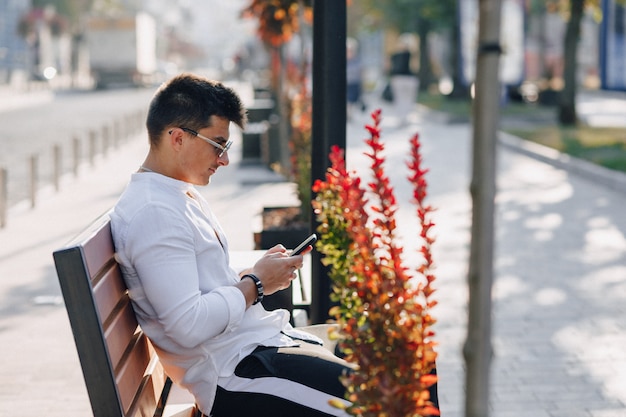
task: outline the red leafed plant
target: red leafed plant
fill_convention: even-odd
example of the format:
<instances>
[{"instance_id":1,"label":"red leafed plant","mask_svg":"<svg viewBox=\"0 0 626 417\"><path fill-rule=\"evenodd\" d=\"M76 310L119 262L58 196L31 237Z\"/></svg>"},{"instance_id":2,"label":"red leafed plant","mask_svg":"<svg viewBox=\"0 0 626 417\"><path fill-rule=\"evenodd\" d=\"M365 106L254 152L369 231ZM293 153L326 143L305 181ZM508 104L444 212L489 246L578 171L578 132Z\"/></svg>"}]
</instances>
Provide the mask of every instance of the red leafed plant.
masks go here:
<instances>
[{"instance_id":1,"label":"red leafed plant","mask_svg":"<svg viewBox=\"0 0 626 417\"><path fill-rule=\"evenodd\" d=\"M406 417L439 415L439 411L431 400L429 392L436 382L435 363L436 357L433 327L435 320L429 312L437 303L432 297L434 276L431 249L434 239L431 235L433 224L429 219L433 208L424 202L427 193L426 170L422 168L419 139L417 134L410 139L411 158L408 164L417 218L421 228L421 247L419 251L424 261L414 271L406 267L402 259L403 249L397 238L395 215L398 207L393 188L385 172L384 146L380 139L381 110L372 112L373 125L365 126L371 136L366 142L371 150L365 154L371 159L372 182L368 184L369 192L364 189L360 178L356 173L347 171L343 150L333 146L330 155L331 166L327 171L325 181L317 180L313 187L316 196L312 203L319 226L320 240L316 246L324 256L322 262L328 266L333 285L332 300L338 304L329 311L339 324L336 338L348 361L356 365L355 371L343 377L342 382L347 388L346 398L352 403L345 409L350 415L367 417L371 416ZM342 403L334 403L337 407L346 408ZM368 195L376 200L369 202Z\"/></svg>"}]
</instances>

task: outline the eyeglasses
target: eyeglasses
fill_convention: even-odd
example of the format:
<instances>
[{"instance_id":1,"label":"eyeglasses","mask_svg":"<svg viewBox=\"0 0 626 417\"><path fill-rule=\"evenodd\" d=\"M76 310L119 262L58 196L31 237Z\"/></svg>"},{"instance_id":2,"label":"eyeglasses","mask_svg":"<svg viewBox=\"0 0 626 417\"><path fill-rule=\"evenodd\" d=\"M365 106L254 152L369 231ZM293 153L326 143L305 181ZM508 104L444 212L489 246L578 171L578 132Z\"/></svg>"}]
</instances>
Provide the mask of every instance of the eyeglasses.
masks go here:
<instances>
[{"instance_id":1,"label":"eyeglasses","mask_svg":"<svg viewBox=\"0 0 626 417\"><path fill-rule=\"evenodd\" d=\"M227 141L224 145L222 145L211 139L206 137L191 129L183 127L181 127L182 130L191 134L192 134L214 146L219 151L217 154L218 157L222 157L224 153L225 153L229 150L233 143L231 140Z\"/></svg>"}]
</instances>

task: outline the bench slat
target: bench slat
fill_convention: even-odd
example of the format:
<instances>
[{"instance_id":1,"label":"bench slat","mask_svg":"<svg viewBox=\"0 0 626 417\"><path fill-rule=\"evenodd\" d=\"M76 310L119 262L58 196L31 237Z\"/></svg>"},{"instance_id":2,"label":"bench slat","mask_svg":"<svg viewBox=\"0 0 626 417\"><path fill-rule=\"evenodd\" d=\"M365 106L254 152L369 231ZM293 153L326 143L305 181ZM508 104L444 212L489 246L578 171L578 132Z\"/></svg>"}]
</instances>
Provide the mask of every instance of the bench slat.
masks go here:
<instances>
[{"instance_id":1,"label":"bench slat","mask_svg":"<svg viewBox=\"0 0 626 417\"><path fill-rule=\"evenodd\" d=\"M95 283L92 282L94 295L100 316L104 322L108 318L121 299L126 295L127 290L118 265L114 263L104 272L102 277Z\"/></svg>"},{"instance_id":2,"label":"bench slat","mask_svg":"<svg viewBox=\"0 0 626 417\"><path fill-rule=\"evenodd\" d=\"M138 337L137 333L142 331L138 328L138 324L129 300L127 298L120 302L119 308L114 311L109 320L104 326L104 333L107 343L109 354L113 369L118 369L121 365L124 355L128 356L127 351L136 347L134 340ZM148 363L150 358L147 356L145 362Z\"/></svg>"},{"instance_id":3,"label":"bench slat","mask_svg":"<svg viewBox=\"0 0 626 417\"><path fill-rule=\"evenodd\" d=\"M117 383L121 400L125 411L128 411L134 400L137 392L140 388L147 373L153 360L156 360L156 354L150 346L146 336L141 332L134 342L134 346L131 347L125 356L120 362L120 366L115 370ZM155 399L155 404L159 400Z\"/></svg>"},{"instance_id":4,"label":"bench slat","mask_svg":"<svg viewBox=\"0 0 626 417\"><path fill-rule=\"evenodd\" d=\"M130 408L127 413L127 417L142 417L146 416L151 417L158 405L158 402L163 388L166 384L166 379L164 371L160 362L155 359L151 364L147 375L145 376L140 390L137 394Z\"/></svg>"},{"instance_id":5,"label":"bench slat","mask_svg":"<svg viewBox=\"0 0 626 417\"><path fill-rule=\"evenodd\" d=\"M200 415L194 404L194 399L190 392L174 384L173 383L168 396L168 402L164 409L162 417L199 417Z\"/></svg>"},{"instance_id":6,"label":"bench slat","mask_svg":"<svg viewBox=\"0 0 626 417\"><path fill-rule=\"evenodd\" d=\"M91 279L95 279L99 277L99 273L104 266L108 264L114 253L110 222L106 221L102 226L95 230L90 238L81 243L84 250L85 257L84 261L87 266Z\"/></svg>"}]
</instances>

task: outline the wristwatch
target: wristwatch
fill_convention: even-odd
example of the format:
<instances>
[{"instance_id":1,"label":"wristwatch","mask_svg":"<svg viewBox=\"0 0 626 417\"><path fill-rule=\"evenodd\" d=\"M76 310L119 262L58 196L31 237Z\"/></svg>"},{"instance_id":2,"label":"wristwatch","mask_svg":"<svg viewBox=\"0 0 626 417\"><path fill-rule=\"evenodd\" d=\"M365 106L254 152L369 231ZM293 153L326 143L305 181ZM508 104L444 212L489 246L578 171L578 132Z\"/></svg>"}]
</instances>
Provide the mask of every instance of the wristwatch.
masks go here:
<instances>
[{"instance_id":1,"label":"wristwatch","mask_svg":"<svg viewBox=\"0 0 626 417\"><path fill-rule=\"evenodd\" d=\"M242 276L241 280L248 278L252 279L256 286L257 290L257 296L254 302L253 301L253 305L257 304L263 300L264 296L264 288L260 280L256 275L252 274L246 274Z\"/></svg>"}]
</instances>

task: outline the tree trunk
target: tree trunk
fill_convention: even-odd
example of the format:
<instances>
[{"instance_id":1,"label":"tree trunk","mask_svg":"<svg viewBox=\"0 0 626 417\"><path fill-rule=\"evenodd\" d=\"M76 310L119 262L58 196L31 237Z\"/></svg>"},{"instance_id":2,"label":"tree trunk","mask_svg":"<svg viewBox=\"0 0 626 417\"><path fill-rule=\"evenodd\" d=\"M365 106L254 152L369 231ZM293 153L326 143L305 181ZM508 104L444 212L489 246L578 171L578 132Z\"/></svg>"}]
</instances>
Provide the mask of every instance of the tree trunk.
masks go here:
<instances>
[{"instance_id":1,"label":"tree trunk","mask_svg":"<svg viewBox=\"0 0 626 417\"><path fill-rule=\"evenodd\" d=\"M420 82L419 87L419 91L427 91L434 78L433 76L430 58L430 53L428 41L428 35L430 31L430 25L428 21L424 19L418 19L417 30L419 41L419 63L418 78Z\"/></svg>"},{"instance_id":2,"label":"tree trunk","mask_svg":"<svg viewBox=\"0 0 626 417\"><path fill-rule=\"evenodd\" d=\"M580 35L580 27L583 14L585 0L570 0L570 18L567 25L564 43L564 87L561 93L559 101L559 110L558 117L561 125L575 125L577 121L576 101L578 64L577 63L577 48Z\"/></svg>"},{"instance_id":3,"label":"tree trunk","mask_svg":"<svg viewBox=\"0 0 626 417\"><path fill-rule=\"evenodd\" d=\"M489 400L490 366L492 356L491 333L491 292L493 277L494 218L496 171L496 139L499 117L500 92L499 73L501 0L479 0L478 52L476 64L476 96L473 115L473 137L472 178L470 188L473 204L468 282L469 286L469 309L467 337L463 349L466 365L466 391L465 412L466 417L489 417Z\"/></svg>"},{"instance_id":4,"label":"tree trunk","mask_svg":"<svg viewBox=\"0 0 626 417\"><path fill-rule=\"evenodd\" d=\"M451 48L453 52L452 57L452 67L453 89L451 93L448 97L452 99L467 99L469 94L468 91L468 87L463 83L462 71L460 63L461 53L460 31L459 24L455 24L453 28L452 42L452 46Z\"/></svg>"}]
</instances>

